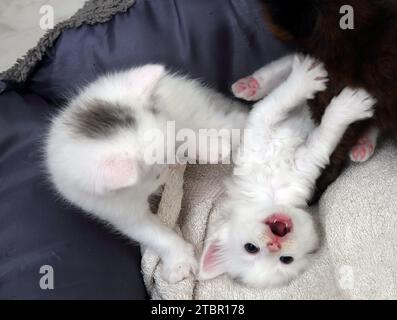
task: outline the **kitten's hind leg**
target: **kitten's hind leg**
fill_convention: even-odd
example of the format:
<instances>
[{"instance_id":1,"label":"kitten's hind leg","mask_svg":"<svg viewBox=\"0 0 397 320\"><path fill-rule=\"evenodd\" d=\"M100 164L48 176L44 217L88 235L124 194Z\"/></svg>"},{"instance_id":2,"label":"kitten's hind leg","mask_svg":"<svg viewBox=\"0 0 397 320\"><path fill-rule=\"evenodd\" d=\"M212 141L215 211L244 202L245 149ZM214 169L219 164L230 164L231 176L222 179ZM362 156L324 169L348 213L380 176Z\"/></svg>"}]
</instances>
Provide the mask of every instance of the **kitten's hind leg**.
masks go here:
<instances>
[{"instance_id":1,"label":"kitten's hind leg","mask_svg":"<svg viewBox=\"0 0 397 320\"><path fill-rule=\"evenodd\" d=\"M366 162L368 160L373 156L376 147L379 134L379 129L375 126L370 128L359 140L356 145L352 148L349 154L351 161L358 163Z\"/></svg>"},{"instance_id":2,"label":"kitten's hind leg","mask_svg":"<svg viewBox=\"0 0 397 320\"><path fill-rule=\"evenodd\" d=\"M288 55L269 64L257 71L251 76L241 79L232 85L232 92L237 97L249 101L257 101L263 98L271 92L283 82L286 80L292 69L293 59L294 55Z\"/></svg>"}]
</instances>

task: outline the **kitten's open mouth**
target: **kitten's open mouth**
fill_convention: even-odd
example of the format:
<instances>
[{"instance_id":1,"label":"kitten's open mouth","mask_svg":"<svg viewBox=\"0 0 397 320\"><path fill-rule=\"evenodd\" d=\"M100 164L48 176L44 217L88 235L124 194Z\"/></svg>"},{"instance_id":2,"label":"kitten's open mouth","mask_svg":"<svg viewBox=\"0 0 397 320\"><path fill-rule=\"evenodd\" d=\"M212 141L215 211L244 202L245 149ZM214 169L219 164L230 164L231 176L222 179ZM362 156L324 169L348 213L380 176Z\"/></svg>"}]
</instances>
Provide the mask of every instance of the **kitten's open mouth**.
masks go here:
<instances>
[{"instance_id":1,"label":"kitten's open mouth","mask_svg":"<svg viewBox=\"0 0 397 320\"><path fill-rule=\"evenodd\" d=\"M270 229L273 234L279 237L283 237L285 236L292 231L292 220L287 216L283 214L275 214L265 220L265 224L269 226Z\"/></svg>"}]
</instances>

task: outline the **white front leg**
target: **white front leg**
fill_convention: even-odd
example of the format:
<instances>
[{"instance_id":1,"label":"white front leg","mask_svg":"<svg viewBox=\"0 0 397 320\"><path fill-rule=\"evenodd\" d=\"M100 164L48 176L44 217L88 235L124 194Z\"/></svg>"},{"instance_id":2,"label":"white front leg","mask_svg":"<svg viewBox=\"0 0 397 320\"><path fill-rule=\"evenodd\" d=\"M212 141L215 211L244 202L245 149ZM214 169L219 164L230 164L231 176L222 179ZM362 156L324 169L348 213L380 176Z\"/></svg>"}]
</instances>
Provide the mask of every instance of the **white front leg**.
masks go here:
<instances>
[{"instance_id":1,"label":"white front leg","mask_svg":"<svg viewBox=\"0 0 397 320\"><path fill-rule=\"evenodd\" d=\"M326 89L326 84L328 80L328 75L323 65L314 59L307 57L303 57L296 55L294 59L292 71L286 81L285 81L268 96L256 104L248 119L248 127L255 129L258 127L259 131L264 127L270 129L281 121L285 119L292 110L301 106L308 100L314 98L315 94Z\"/></svg>"},{"instance_id":2,"label":"white front leg","mask_svg":"<svg viewBox=\"0 0 397 320\"><path fill-rule=\"evenodd\" d=\"M374 112L373 108L376 102L365 90L355 90L347 88L342 91L340 95L333 99L327 108L320 124L309 136L306 144L297 150L295 161L300 178L304 179L309 185L314 186L315 182L319 176L323 168L329 164L330 158L336 147L342 138L349 125L357 121L366 119L372 117ZM306 198L309 199L309 193Z\"/></svg>"},{"instance_id":3,"label":"white front leg","mask_svg":"<svg viewBox=\"0 0 397 320\"><path fill-rule=\"evenodd\" d=\"M192 273L196 273L198 265L194 254L194 250L192 245L188 243L175 232L166 226L154 215L148 211L147 214L139 216L138 221L136 216L130 215L124 219L122 225L118 224L117 226L124 234L137 241L142 245L156 252L160 257L163 263L162 270L162 275L165 280L170 283L176 283L188 277Z\"/></svg>"}]
</instances>

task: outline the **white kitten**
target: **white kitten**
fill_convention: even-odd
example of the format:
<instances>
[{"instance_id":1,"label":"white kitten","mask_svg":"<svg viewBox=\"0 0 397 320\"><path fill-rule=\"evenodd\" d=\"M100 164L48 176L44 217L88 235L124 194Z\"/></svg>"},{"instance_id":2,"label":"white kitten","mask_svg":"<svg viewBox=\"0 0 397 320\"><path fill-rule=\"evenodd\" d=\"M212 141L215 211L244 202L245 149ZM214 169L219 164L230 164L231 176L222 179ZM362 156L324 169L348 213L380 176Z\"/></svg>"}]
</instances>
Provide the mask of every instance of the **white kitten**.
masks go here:
<instances>
[{"instance_id":1,"label":"white kitten","mask_svg":"<svg viewBox=\"0 0 397 320\"><path fill-rule=\"evenodd\" d=\"M372 116L375 101L363 90L346 89L331 102L324 115L320 126L316 128L311 119L306 100L313 98L316 93L326 88L327 74L322 65L311 59L296 56L288 79L263 100L256 104L247 121L247 127L250 131L250 136L246 136L240 148L240 158L235 167L234 175L227 185L227 192L221 219L210 230L210 234L205 246L201 260L199 278L209 279L225 273L246 285L254 287L278 286L288 282L299 274L308 264L309 256L318 246L318 237L312 217L305 210L316 180L322 170L329 163L329 158L348 126L355 121Z\"/></svg>"},{"instance_id":2,"label":"white kitten","mask_svg":"<svg viewBox=\"0 0 397 320\"><path fill-rule=\"evenodd\" d=\"M162 65L148 65L139 68L104 76L82 90L53 121L48 137L46 149L47 165L52 182L63 197L95 216L103 220L125 235L152 249L161 257L163 264L163 277L170 282L177 282L196 270L197 264L192 247L173 231L161 223L159 219L149 211L148 197L167 181L170 166L148 162L146 152L149 146L144 136L149 132L155 130L167 135L167 120L175 121L177 130L190 127L197 135L199 129L211 128L220 129L243 129L248 114L243 106L203 86L196 81L167 73ZM174 151L170 146L164 146L164 140L159 140L156 146L166 154ZM200 157L208 150L199 150Z\"/></svg>"}]
</instances>

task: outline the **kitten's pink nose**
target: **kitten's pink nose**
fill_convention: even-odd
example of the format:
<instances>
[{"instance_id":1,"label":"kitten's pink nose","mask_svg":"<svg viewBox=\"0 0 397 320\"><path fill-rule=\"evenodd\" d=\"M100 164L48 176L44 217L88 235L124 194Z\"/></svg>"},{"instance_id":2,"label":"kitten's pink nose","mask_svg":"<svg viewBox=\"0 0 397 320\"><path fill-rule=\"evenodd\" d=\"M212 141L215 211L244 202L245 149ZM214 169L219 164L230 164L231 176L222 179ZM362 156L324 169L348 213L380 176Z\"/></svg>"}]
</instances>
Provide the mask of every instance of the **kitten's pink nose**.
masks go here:
<instances>
[{"instance_id":1,"label":"kitten's pink nose","mask_svg":"<svg viewBox=\"0 0 397 320\"><path fill-rule=\"evenodd\" d=\"M276 241L272 241L268 243L267 242L267 247L269 251L275 253L273 252L278 252L282 248L280 243L279 243Z\"/></svg>"}]
</instances>

